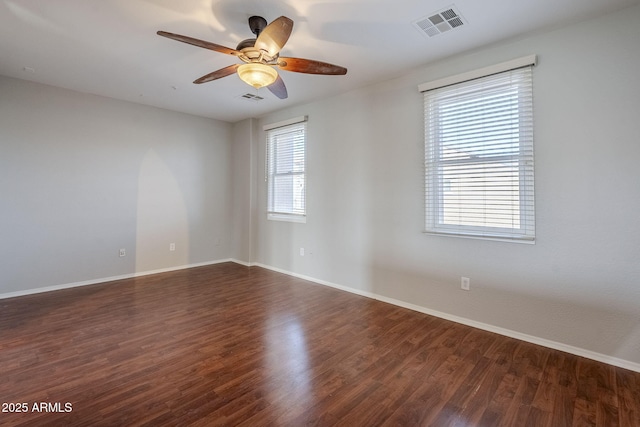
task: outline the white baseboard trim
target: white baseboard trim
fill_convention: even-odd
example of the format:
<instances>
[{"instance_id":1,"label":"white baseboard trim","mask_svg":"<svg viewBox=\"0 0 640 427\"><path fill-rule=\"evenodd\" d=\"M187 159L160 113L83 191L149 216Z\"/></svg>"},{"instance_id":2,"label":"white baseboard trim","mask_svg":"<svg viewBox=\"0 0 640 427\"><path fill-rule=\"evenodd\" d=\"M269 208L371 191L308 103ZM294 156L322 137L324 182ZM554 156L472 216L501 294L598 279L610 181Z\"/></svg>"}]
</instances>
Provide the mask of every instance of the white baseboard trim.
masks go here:
<instances>
[{"instance_id":1,"label":"white baseboard trim","mask_svg":"<svg viewBox=\"0 0 640 427\"><path fill-rule=\"evenodd\" d=\"M259 263L240 263L249 266L256 266L292 276L298 278L377 300L461 324L523 341L568 353L640 373L640 363L633 362L608 355L550 340L493 325L438 311L399 300L333 283Z\"/></svg>"},{"instance_id":2,"label":"white baseboard trim","mask_svg":"<svg viewBox=\"0 0 640 427\"><path fill-rule=\"evenodd\" d=\"M70 283L37 288L0 294L0 299L4 299L53 291L102 283L144 276L161 273L187 269L197 267L222 263L227 262L239 262L231 259L223 259L221 260L217 260L205 262L171 267L154 270L139 272L116 276L95 279L84 281Z\"/></svg>"}]
</instances>

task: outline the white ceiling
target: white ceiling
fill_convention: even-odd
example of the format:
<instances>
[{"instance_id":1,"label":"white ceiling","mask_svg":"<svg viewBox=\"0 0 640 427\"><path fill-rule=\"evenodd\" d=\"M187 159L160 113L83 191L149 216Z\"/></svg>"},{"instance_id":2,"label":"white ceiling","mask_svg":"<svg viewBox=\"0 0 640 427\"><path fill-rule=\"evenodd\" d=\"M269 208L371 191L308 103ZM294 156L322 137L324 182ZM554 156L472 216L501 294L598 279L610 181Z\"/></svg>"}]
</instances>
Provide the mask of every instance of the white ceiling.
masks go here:
<instances>
[{"instance_id":1,"label":"white ceiling","mask_svg":"<svg viewBox=\"0 0 640 427\"><path fill-rule=\"evenodd\" d=\"M639 3L640 0L390 0L49 0L0 0L0 74L70 89L233 122L390 78L438 59L531 32L557 27ZM156 36L158 30L182 34L234 48L240 40L253 37L246 21L250 15L260 15L271 21L282 14L295 21L293 33L280 55L320 60L349 68L347 76L319 76L279 71L290 93L287 100L279 100L265 88L257 92L264 100L251 102L240 95L257 91L233 76L200 85L191 84L193 80L215 70L237 62L237 58ZM417 20L454 4L468 23L464 27L430 38L419 32L411 23Z\"/></svg>"}]
</instances>

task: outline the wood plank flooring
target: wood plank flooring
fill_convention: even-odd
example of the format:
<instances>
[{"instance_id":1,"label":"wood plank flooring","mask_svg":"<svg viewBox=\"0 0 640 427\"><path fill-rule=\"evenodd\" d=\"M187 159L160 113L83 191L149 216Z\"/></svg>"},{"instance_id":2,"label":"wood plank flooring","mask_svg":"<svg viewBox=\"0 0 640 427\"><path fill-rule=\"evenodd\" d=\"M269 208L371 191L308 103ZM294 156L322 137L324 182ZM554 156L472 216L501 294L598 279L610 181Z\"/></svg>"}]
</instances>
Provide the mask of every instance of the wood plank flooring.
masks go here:
<instances>
[{"instance_id":1,"label":"wood plank flooring","mask_svg":"<svg viewBox=\"0 0 640 427\"><path fill-rule=\"evenodd\" d=\"M490 333L255 267L226 263L205 267L35 295L0 300L0 399L4 410L17 410L9 404L28 404L26 413L0 412L1 426L186 426L334 426L603 426L640 427L640 374Z\"/></svg>"}]
</instances>

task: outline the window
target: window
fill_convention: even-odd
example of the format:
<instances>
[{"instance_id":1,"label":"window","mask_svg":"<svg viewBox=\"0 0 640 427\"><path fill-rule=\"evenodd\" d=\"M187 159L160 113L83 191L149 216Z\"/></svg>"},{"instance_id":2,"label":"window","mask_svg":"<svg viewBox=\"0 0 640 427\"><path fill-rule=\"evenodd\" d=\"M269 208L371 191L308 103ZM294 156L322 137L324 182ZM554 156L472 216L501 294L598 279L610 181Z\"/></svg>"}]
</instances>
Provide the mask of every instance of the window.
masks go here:
<instances>
[{"instance_id":1,"label":"window","mask_svg":"<svg viewBox=\"0 0 640 427\"><path fill-rule=\"evenodd\" d=\"M264 127L267 132L266 168L268 193L268 219L285 220L299 222L305 222L306 214L306 186L305 163L306 128L306 118L302 117Z\"/></svg>"},{"instance_id":2,"label":"window","mask_svg":"<svg viewBox=\"0 0 640 427\"><path fill-rule=\"evenodd\" d=\"M424 92L425 132L425 154L426 232L431 233L530 242L535 238L533 145L532 66L534 62L518 68L479 77L453 84L447 79L444 87L427 88Z\"/></svg>"}]
</instances>

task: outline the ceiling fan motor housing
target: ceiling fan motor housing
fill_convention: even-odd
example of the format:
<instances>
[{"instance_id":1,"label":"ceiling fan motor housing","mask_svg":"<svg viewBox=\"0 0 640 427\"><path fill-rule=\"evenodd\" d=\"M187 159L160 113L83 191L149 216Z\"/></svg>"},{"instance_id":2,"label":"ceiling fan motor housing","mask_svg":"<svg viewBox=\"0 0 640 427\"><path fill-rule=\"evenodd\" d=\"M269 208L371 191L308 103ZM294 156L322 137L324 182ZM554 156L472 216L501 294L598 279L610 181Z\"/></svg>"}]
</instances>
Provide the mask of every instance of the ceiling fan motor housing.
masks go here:
<instances>
[{"instance_id":1,"label":"ceiling fan motor housing","mask_svg":"<svg viewBox=\"0 0 640 427\"><path fill-rule=\"evenodd\" d=\"M250 16L248 21L251 32L257 37L255 38L246 39L237 44L236 50L241 51L244 55L239 58L246 62L251 62L263 59L260 52L252 49L255 45L257 38L263 30L268 24L265 18L258 16ZM278 57L277 56L273 57L265 58L268 62Z\"/></svg>"},{"instance_id":2,"label":"ceiling fan motor housing","mask_svg":"<svg viewBox=\"0 0 640 427\"><path fill-rule=\"evenodd\" d=\"M252 38L250 39L246 39L237 44L236 50L241 51L246 48L250 48L254 47L256 40L256 38Z\"/></svg>"}]
</instances>

